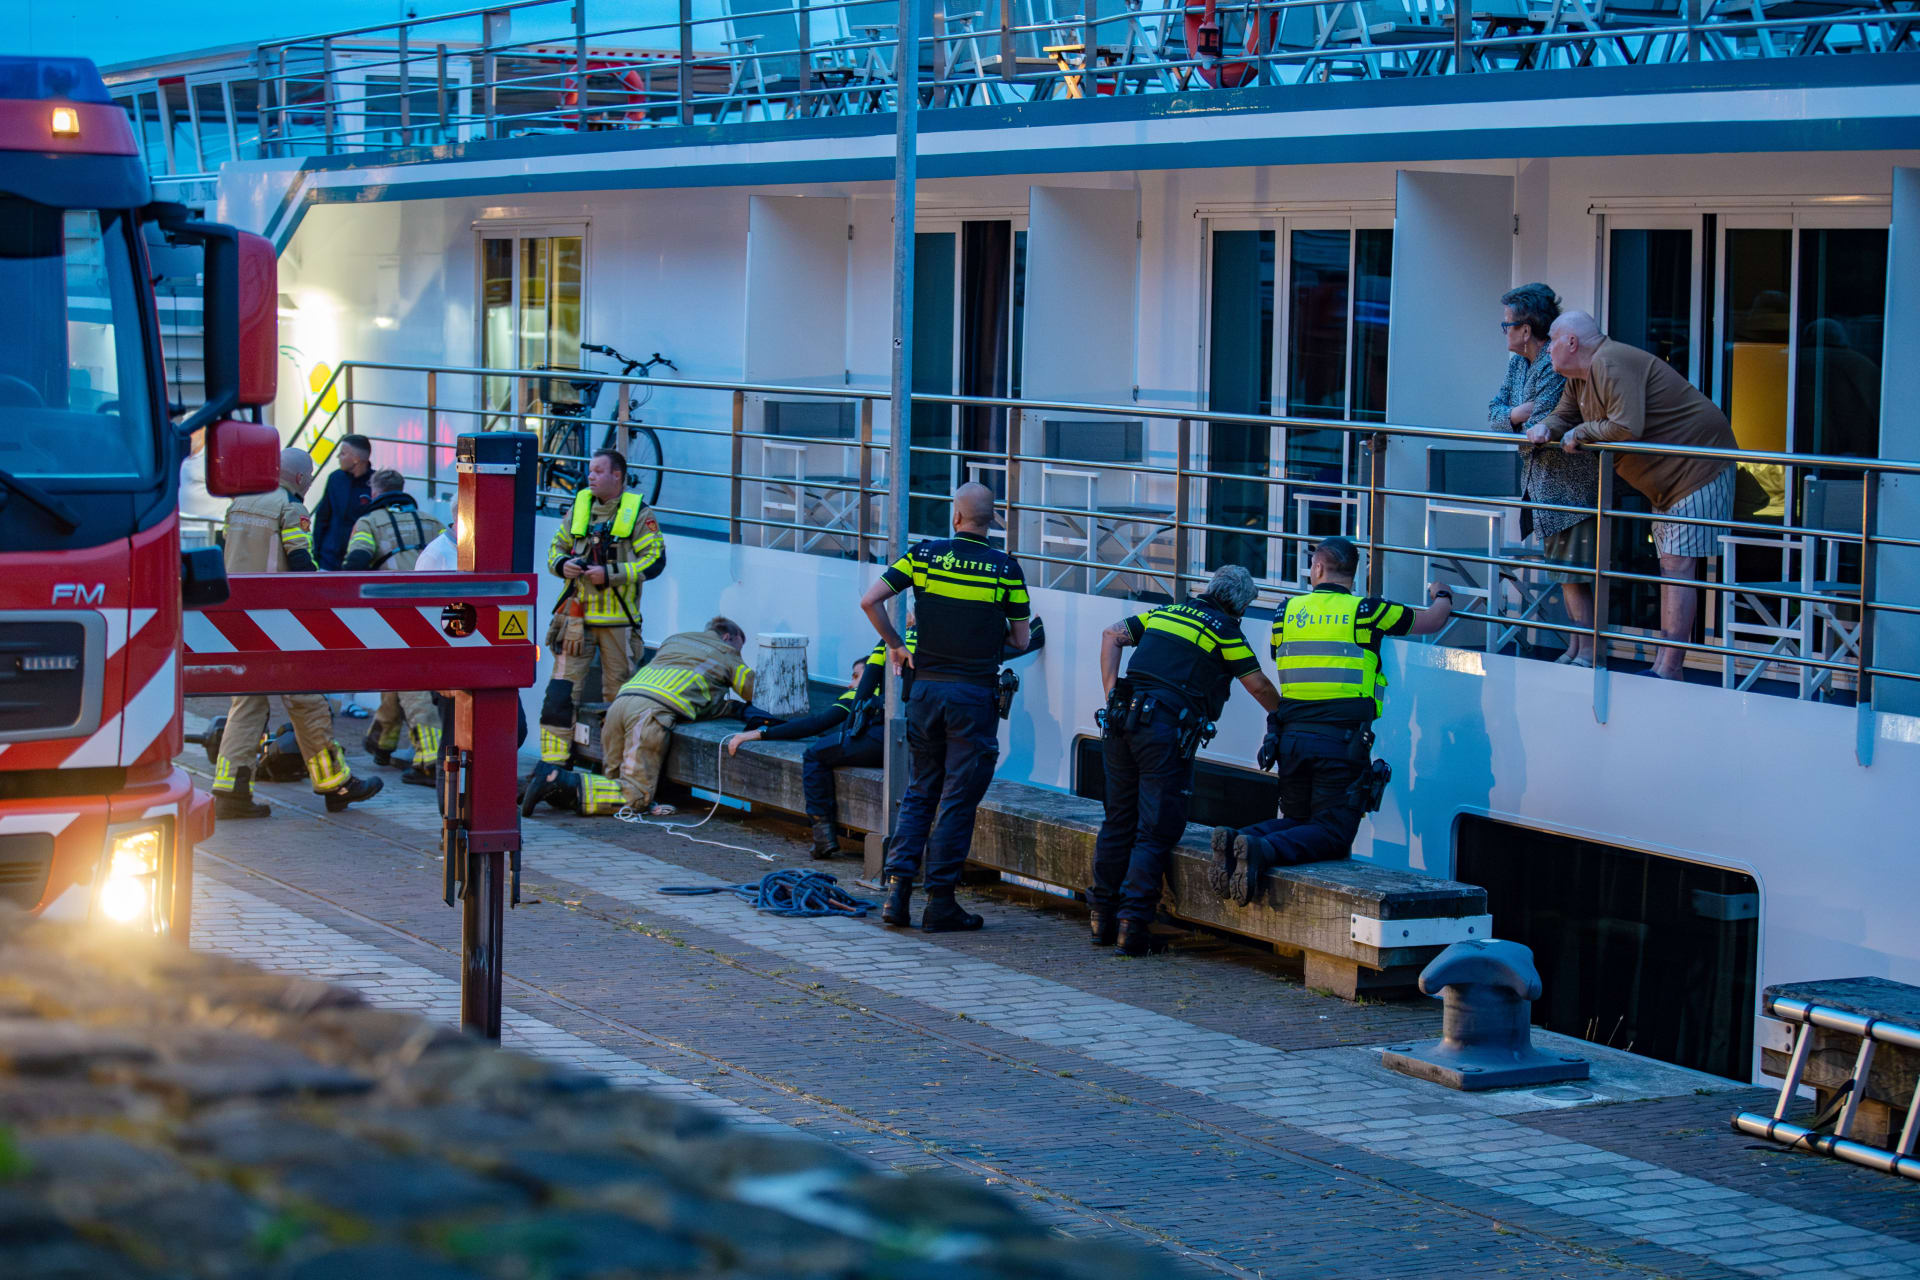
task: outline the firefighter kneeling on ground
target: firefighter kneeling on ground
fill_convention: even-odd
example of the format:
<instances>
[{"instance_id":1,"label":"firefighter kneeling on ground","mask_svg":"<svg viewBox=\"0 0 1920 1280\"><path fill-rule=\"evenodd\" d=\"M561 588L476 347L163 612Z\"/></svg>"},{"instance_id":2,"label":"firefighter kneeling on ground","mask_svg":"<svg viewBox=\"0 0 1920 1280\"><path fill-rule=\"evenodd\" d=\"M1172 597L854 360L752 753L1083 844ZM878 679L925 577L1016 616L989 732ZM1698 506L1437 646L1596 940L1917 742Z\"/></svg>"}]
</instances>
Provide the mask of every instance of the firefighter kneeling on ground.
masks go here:
<instances>
[{"instance_id":1,"label":"firefighter kneeling on ground","mask_svg":"<svg viewBox=\"0 0 1920 1280\"><path fill-rule=\"evenodd\" d=\"M1093 883L1089 888L1091 942L1098 947L1118 944L1118 953L1138 957L1155 949L1150 931L1173 850L1185 833L1197 749L1210 739L1235 679L1270 713L1280 701L1241 632L1240 620L1258 590L1250 573L1239 565L1218 569L1202 594L1117 623L1102 635L1101 673L1108 700L1100 718L1104 738L1105 818L1096 839ZM1138 646L1124 678L1118 676L1121 649Z\"/></svg>"},{"instance_id":2,"label":"firefighter kneeling on ground","mask_svg":"<svg viewBox=\"0 0 1920 1280\"><path fill-rule=\"evenodd\" d=\"M587 488L577 493L568 516L557 529L549 550L548 569L567 582L546 635L547 648L555 655L553 673L544 694L540 717L541 761L564 770L570 762L578 697L596 651L601 663L601 699L612 702L637 665L642 646L640 608L641 582L657 577L666 567L666 551L657 520L638 494L626 490L627 462L618 451L602 448L591 457Z\"/></svg>"},{"instance_id":3,"label":"firefighter kneeling on ground","mask_svg":"<svg viewBox=\"0 0 1920 1280\"><path fill-rule=\"evenodd\" d=\"M702 631L673 634L660 645L651 662L623 685L604 716L601 739L604 774L563 769L546 760L537 765L522 795L522 816L530 816L540 800L590 816L617 814L624 806L649 816L671 815L673 807L652 802L674 724L681 720L713 719L724 713L730 695L751 702L754 672L740 660L746 634L733 620L717 615Z\"/></svg>"},{"instance_id":4,"label":"firefighter kneeling on ground","mask_svg":"<svg viewBox=\"0 0 1920 1280\"><path fill-rule=\"evenodd\" d=\"M397 471L383 468L370 477L371 502L365 514L356 521L349 538L343 567L346 571L412 571L422 551L445 529L441 521L420 512L414 498L405 492L403 476ZM440 752L440 716L428 692L384 692L363 744L378 765L390 765L403 728L409 730L414 748L413 764L401 775L401 782L430 787L435 785L434 763Z\"/></svg>"},{"instance_id":5,"label":"firefighter kneeling on ground","mask_svg":"<svg viewBox=\"0 0 1920 1280\"><path fill-rule=\"evenodd\" d=\"M302 499L314 476L313 458L303 450L289 448L280 455L280 487L268 493L237 498L228 508L223 538L227 574L317 572L310 534L311 521ZM282 695L281 700L294 732L315 792L324 796L328 812L338 812L381 791L382 781L353 778L340 745L332 737L332 712L324 696L310 693ZM270 708L265 695L244 695L232 699L222 735L213 787L217 821L266 818L271 806L255 802L251 793L256 758Z\"/></svg>"},{"instance_id":6,"label":"firefighter kneeling on ground","mask_svg":"<svg viewBox=\"0 0 1920 1280\"><path fill-rule=\"evenodd\" d=\"M1262 875L1271 866L1347 858L1363 815L1378 809L1390 771L1385 762L1371 760L1372 723L1379 715L1386 681L1380 670L1380 645L1385 636L1427 635L1442 630L1451 614L1452 592L1437 584L1429 588L1434 601L1424 610L1353 592L1359 551L1351 539L1331 536L1314 549L1310 572L1311 590L1290 599L1272 627L1271 642L1282 698L1257 757L1261 769L1278 767L1280 816L1240 830L1221 826L1213 830L1209 884L1216 894L1244 906L1260 893Z\"/></svg>"}]
</instances>

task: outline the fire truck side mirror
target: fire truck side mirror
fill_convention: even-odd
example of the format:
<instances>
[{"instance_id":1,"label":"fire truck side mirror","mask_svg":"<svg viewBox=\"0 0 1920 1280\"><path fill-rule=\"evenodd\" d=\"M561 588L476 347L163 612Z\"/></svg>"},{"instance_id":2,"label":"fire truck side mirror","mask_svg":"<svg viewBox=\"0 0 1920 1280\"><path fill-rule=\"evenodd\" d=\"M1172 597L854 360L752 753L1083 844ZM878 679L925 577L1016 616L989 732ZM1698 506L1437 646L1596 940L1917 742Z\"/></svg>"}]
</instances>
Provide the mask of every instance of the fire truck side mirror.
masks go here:
<instances>
[{"instance_id":1,"label":"fire truck side mirror","mask_svg":"<svg viewBox=\"0 0 1920 1280\"><path fill-rule=\"evenodd\" d=\"M256 407L272 404L277 390L278 351L277 330L278 307L277 258L271 242L254 233L238 233L238 365L238 401L241 406Z\"/></svg>"},{"instance_id":2,"label":"fire truck side mirror","mask_svg":"<svg viewBox=\"0 0 1920 1280\"><path fill-rule=\"evenodd\" d=\"M277 429L262 423L228 419L215 422L207 428L206 455L206 484L209 494L218 497L235 497L271 491L279 482L281 443Z\"/></svg>"}]
</instances>

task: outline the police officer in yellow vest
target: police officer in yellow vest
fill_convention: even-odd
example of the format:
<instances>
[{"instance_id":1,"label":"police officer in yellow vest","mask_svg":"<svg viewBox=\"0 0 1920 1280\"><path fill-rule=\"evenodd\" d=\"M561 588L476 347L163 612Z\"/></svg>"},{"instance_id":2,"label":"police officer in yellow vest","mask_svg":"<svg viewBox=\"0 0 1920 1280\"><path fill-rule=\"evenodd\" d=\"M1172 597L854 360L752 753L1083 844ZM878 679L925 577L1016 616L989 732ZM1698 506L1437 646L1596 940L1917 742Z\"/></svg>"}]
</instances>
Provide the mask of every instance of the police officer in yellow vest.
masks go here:
<instances>
[{"instance_id":1,"label":"police officer in yellow vest","mask_svg":"<svg viewBox=\"0 0 1920 1280\"><path fill-rule=\"evenodd\" d=\"M732 696L748 703L753 693L753 671L741 661L745 632L729 618L716 615L702 631L673 634L661 643L652 660L621 687L604 717L601 739L604 774L567 770L545 760L537 765L522 795L522 816L530 816L540 800L590 816L615 814L625 805L654 817L673 813L672 807L653 803L660 770L677 721L716 718Z\"/></svg>"},{"instance_id":2,"label":"police officer in yellow vest","mask_svg":"<svg viewBox=\"0 0 1920 1280\"><path fill-rule=\"evenodd\" d=\"M420 511L414 498L405 492L403 475L394 469L382 469L370 476L371 505L354 524L346 548L343 569L352 572L379 570L402 572L412 571L422 551L445 529L438 519ZM418 691L398 693L384 692L363 744L379 765L389 765L403 728L409 729L414 747L413 764L401 775L402 782L423 786L435 786L434 766L440 752L440 716L428 693Z\"/></svg>"},{"instance_id":3,"label":"police officer in yellow vest","mask_svg":"<svg viewBox=\"0 0 1920 1280\"><path fill-rule=\"evenodd\" d=\"M236 499L228 508L223 535L225 568L229 574L317 572L311 537L311 519L302 501L315 473L311 456L304 450L289 447L281 453L279 489ZM338 812L381 791L381 780L353 779L340 745L332 739L332 713L323 695L308 693L281 696L315 792L325 797L327 810ZM233 698L220 742L214 785L216 820L227 821L268 817L270 807L251 798L251 783L262 736L270 710L266 695L247 695Z\"/></svg>"},{"instance_id":4,"label":"police officer in yellow vest","mask_svg":"<svg viewBox=\"0 0 1920 1280\"><path fill-rule=\"evenodd\" d=\"M571 510L554 535L548 558L549 570L568 582L547 633L547 646L554 654L554 671L544 693L541 715L541 761L563 767L569 762L576 706L594 653L600 656L602 698L611 703L634 670L641 647L641 582L657 577L666 567L666 551L656 518L639 496L626 489L627 462L617 450L603 449L594 453L588 469L588 488L577 493Z\"/></svg>"},{"instance_id":5,"label":"police officer in yellow vest","mask_svg":"<svg viewBox=\"0 0 1920 1280\"><path fill-rule=\"evenodd\" d=\"M1379 804L1375 785L1384 786L1385 765L1371 762L1372 724L1379 714L1386 681L1380 669L1380 643L1387 636L1432 634L1445 626L1451 613L1451 592L1437 584L1430 589L1435 601L1423 610L1354 592L1359 550L1350 538L1330 537L1314 548L1309 592L1292 598L1272 627L1271 642L1281 696L1280 708L1269 715L1269 731L1258 755L1261 768L1278 767L1281 816L1243 829L1215 828L1209 879L1213 891L1246 906L1260 891L1262 875L1269 866L1339 859L1348 856L1362 816Z\"/></svg>"}]
</instances>

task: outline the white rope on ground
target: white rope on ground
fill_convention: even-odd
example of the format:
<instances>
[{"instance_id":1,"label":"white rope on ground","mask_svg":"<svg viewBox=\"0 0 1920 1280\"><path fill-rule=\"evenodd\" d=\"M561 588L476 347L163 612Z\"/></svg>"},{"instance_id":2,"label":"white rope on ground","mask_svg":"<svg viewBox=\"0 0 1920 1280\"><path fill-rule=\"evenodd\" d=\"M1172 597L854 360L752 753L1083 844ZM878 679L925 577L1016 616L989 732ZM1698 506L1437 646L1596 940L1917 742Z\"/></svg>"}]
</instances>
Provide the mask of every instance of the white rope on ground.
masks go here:
<instances>
[{"instance_id":1,"label":"white rope on ground","mask_svg":"<svg viewBox=\"0 0 1920 1280\"><path fill-rule=\"evenodd\" d=\"M729 843L696 837L688 833L705 825L717 814L724 796L724 780L725 740L723 738L717 748L715 801L708 814L696 823L677 823L651 819L631 805L623 805L614 816L621 822L647 826L688 840L693 843L751 854L760 860L777 861L777 855Z\"/></svg>"}]
</instances>

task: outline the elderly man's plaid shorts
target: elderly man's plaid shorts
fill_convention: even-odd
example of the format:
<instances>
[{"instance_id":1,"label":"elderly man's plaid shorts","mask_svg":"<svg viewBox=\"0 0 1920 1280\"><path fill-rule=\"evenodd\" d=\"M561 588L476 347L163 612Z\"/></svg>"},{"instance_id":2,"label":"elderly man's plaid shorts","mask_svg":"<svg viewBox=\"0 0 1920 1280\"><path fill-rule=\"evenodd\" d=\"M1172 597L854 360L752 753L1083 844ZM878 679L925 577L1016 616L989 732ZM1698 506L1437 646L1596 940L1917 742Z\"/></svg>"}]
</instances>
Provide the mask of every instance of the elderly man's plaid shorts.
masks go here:
<instances>
[{"instance_id":1,"label":"elderly man's plaid shorts","mask_svg":"<svg viewBox=\"0 0 1920 1280\"><path fill-rule=\"evenodd\" d=\"M1711 481L1683 497L1669 508L1657 511L1656 515L1722 521L1731 519L1735 486L1736 468L1729 464ZM1659 552L1668 556L1711 557L1721 554L1720 537L1728 531L1724 525L1679 523L1655 520L1652 527L1654 540Z\"/></svg>"}]
</instances>

